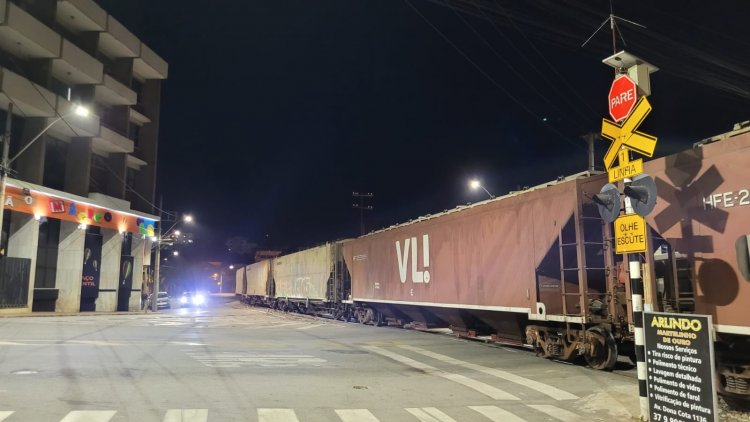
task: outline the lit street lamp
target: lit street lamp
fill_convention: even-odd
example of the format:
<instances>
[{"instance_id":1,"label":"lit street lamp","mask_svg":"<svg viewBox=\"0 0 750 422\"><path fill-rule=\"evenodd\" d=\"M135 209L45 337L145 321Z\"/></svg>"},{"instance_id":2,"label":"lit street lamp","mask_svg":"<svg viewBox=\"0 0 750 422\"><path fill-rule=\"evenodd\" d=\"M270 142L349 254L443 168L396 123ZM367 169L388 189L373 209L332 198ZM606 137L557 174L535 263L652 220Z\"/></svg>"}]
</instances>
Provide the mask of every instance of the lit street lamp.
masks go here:
<instances>
[{"instance_id":1,"label":"lit street lamp","mask_svg":"<svg viewBox=\"0 0 750 422\"><path fill-rule=\"evenodd\" d=\"M86 118L91 113L87 107L80 105L75 106L73 112L65 115L60 115L44 128L33 138L15 155L9 159L9 153L11 138L12 115L13 103L9 101L7 112L5 129L5 133L3 138L2 155L2 159L0 162L0 172L2 172L0 179L0 198L3 204L0 209L0 226L2 228L3 220L5 196L7 180L7 176L10 170L10 165L45 133L54 125L60 121L74 115Z\"/></svg>"},{"instance_id":2,"label":"lit street lamp","mask_svg":"<svg viewBox=\"0 0 750 422\"><path fill-rule=\"evenodd\" d=\"M496 197L490 193L481 183L478 179L473 179L469 181L469 185L472 190L476 190L480 188L484 190L492 200Z\"/></svg>"}]
</instances>

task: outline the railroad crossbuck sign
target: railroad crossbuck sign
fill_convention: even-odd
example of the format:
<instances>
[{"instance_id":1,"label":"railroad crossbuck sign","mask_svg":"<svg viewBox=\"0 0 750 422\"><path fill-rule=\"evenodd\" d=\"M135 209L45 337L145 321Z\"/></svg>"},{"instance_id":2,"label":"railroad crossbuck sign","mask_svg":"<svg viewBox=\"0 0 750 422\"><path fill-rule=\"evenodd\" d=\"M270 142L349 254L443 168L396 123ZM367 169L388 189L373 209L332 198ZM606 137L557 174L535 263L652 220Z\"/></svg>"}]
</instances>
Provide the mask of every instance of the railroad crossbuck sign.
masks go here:
<instances>
[{"instance_id":1,"label":"railroad crossbuck sign","mask_svg":"<svg viewBox=\"0 0 750 422\"><path fill-rule=\"evenodd\" d=\"M641 97L636 104L631 114L619 124L603 118L602 131L602 136L613 141L604 157L604 163L607 170L611 169L621 149L627 149L649 157L653 155L657 140L657 138L637 131L638 127L643 121L652 109L646 97ZM620 163L621 167L628 163Z\"/></svg>"}]
</instances>

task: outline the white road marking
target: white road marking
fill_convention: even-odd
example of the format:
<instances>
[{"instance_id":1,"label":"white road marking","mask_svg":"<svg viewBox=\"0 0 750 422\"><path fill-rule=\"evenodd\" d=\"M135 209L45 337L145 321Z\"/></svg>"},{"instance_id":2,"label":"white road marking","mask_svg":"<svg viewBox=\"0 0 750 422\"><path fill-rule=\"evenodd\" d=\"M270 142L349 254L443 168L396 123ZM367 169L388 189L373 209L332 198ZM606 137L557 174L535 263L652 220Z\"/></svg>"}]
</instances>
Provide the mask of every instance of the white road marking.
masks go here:
<instances>
[{"instance_id":1,"label":"white road marking","mask_svg":"<svg viewBox=\"0 0 750 422\"><path fill-rule=\"evenodd\" d=\"M189 342L177 342L173 341L168 343L182 346L205 346L207 345L203 343Z\"/></svg>"},{"instance_id":2,"label":"white road marking","mask_svg":"<svg viewBox=\"0 0 750 422\"><path fill-rule=\"evenodd\" d=\"M297 328L297 330L305 330L322 326L327 325L325 324L313 324L315 325L302 326L304 327Z\"/></svg>"},{"instance_id":3,"label":"white road marking","mask_svg":"<svg viewBox=\"0 0 750 422\"><path fill-rule=\"evenodd\" d=\"M30 346L33 344L31 344L16 342L0 341L0 346Z\"/></svg>"},{"instance_id":4,"label":"white road marking","mask_svg":"<svg viewBox=\"0 0 750 422\"><path fill-rule=\"evenodd\" d=\"M7 418L15 412L13 411L0 411L0 422L1 422Z\"/></svg>"},{"instance_id":5,"label":"white road marking","mask_svg":"<svg viewBox=\"0 0 750 422\"><path fill-rule=\"evenodd\" d=\"M551 397L556 400L565 400L578 399L578 396L552 386L520 376L501 370L471 363L452 358L448 356L436 353L413 346L401 345L400 347L432 358L447 363L467 368L487 374L519 384Z\"/></svg>"},{"instance_id":6,"label":"white road marking","mask_svg":"<svg viewBox=\"0 0 750 422\"><path fill-rule=\"evenodd\" d=\"M107 411L85 410L80 411L72 411L67 414L60 422L108 422L116 413L116 411Z\"/></svg>"},{"instance_id":7,"label":"white road marking","mask_svg":"<svg viewBox=\"0 0 750 422\"><path fill-rule=\"evenodd\" d=\"M369 410L365 409L336 409L335 411L338 416L342 422L380 422Z\"/></svg>"},{"instance_id":8,"label":"white road marking","mask_svg":"<svg viewBox=\"0 0 750 422\"><path fill-rule=\"evenodd\" d=\"M299 422L295 413L293 409L257 409L258 419L259 422Z\"/></svg>"},{"instance_id":9,"label":"white road marking","mask_svg":"<svg viewBox=\"0 0 750 422\"><path fill-rule=\"evenodd\" d=\"M121 346L124 344L120 343L110 342L106 341L92 340L68 340L67 343L86 345L103 346Z\"/></svg>"},{"instance_id":10,"label":"white road marking","mask_svg":"<svg viewBox=\"0 0 750 422\"><path fill-rule=\"evenodd\" d=\"M206 422L208 419L208 409L169 409L166 413L164 417L163 422Z\"/></svg>"},{"instance_id":11,"label":"white road marking","mask_svg":"<svg viewBox=\"0 0 750 422\"><path fill-rule=\"evenodd\" d=\"M376 346L365 346L365 348L374 352L390 358L404 364L421 370L429 374L438 376L458 383L475 390L496 400L520 400L520 398L489 385L464 376L459 374L450 373L412 359L386 350Z\"/></svg>"},{"instance_id":12,"label":"white road marking","mask_svg":"<svg viewBox=\"0 0 750 422\"><path fill-rule=\"evenodd\" d=\"M483 415L489 419L494 422L526 422L525 420L503 409L496 406L469 406L469 408Z\"/></svg>"},{"instance_id":13,"label":"white road marking","mask_svg":"<svg viewBox=\"0 0 750 422\"><path fill-rule=\"evenodd\" d=\"M196 353L186 350L186 354L196 360L208 367L237 367L244 366L277 367L293 367L302 365L319 366L327 361L327 360L308 355L271 355L243 353L228 353L206 354Z\"/></svg>"},{"instance_id":14,"label":"white road marking","mask_svg":"<svg viewBox=\"0 0 750 422\"><path fill-rule=\"evenodd\" d=\"M426 408L406 408L405 410L410 413L416 417L422 422L456 422L455 420L446 414L436 408L432 407Z\"/></svg>"},{"instance_id":15,"label":"white road marking","mask_svg":"<svg viewBox=\"0 0 750 422\"><path fill-rule=\"evenodd\" d=\"M583 421L582 417L567 410L551 405L528 405L528 406L544 413L558 420L565 422L576 422Z\"/></svg>"}]
</instances>

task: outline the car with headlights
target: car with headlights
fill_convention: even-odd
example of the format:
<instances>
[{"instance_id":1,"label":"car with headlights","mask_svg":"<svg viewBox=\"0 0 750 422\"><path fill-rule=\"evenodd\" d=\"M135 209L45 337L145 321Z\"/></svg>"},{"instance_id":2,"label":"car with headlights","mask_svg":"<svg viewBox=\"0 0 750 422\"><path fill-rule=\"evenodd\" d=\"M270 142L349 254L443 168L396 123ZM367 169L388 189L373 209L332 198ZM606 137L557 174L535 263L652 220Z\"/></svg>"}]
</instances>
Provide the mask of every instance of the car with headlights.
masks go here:
<instances>
[{"instance_id":1,"label":"car with headlights","mask_svg":"<svg viewBox=\"0 0 750 422\"><path fill-rule=\"evenodd\" d=\"M170 298L167 292L158 292L156 299L157 309L170 309L171 307ZM152 293L148 298L149 307L153 306L154 295Z\"/></svg>"},{"instance_id":2,"label":"car with headlights","mask_svg":"<svg viewBox=\"0 0 750 422\"><path fill-rule=\"evenodd\" d=\"M201 293L197 292L193 292L185 291L181 296L179 300L181 307L197 307L205 305L206 300L205 296Z\"/></svg>"}]
</instances>

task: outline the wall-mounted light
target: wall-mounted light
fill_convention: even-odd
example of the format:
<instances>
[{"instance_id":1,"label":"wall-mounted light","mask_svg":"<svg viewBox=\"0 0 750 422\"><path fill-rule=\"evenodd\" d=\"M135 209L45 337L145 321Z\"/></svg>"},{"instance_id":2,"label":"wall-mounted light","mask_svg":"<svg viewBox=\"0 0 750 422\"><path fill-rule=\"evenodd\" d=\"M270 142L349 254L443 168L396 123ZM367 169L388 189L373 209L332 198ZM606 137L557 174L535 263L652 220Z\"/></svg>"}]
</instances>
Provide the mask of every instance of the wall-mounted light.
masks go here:
<instances>
[{"instance_id":1,"label":"wall-mounted light","mask_svg":"<svg viewBox=\"0 0 750 422\"><path fill-rule=\"evenodd\" d=\"M86 223L80 223L78 226L78 228L82 230L86 230L88 226L88 224Z\"/></svg>"},{"instance_id":2,"label":"wall-mounted light","mask_svg":"<svg viewBox=\"0 0 750 422\"><path fill-rule=\"evenodd\" d=\"M40 221L42 216L40 215L42 214L36 213L34 214L34 218L36 221Z\"/></svg>"}]
</instances>

